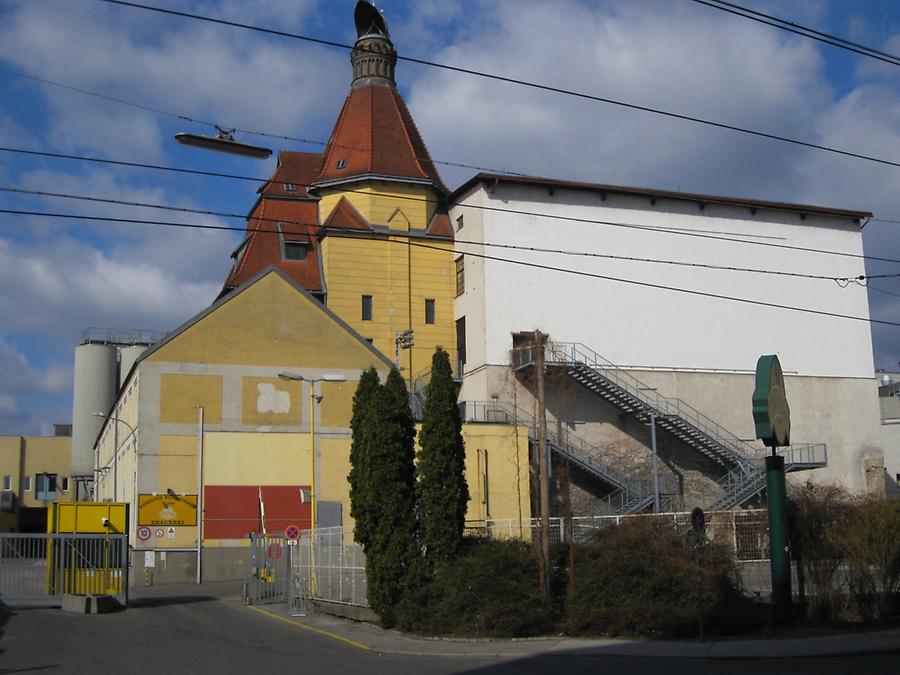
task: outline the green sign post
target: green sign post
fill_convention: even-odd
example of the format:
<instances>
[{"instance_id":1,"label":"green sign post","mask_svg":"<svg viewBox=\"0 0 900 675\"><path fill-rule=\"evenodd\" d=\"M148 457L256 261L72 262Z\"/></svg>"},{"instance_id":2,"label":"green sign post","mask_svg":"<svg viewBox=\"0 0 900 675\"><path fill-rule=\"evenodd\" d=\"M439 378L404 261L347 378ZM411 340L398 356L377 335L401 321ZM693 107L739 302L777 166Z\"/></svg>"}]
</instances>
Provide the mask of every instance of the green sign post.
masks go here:
<instances>
[{"instance_id":1,"label":"green sign post","mask_svg":"<svg viewBox=\"0 0 900 675\"><path fill-rule=\"evenodd\" d=\"M790 411L787 402L782 370L777 355L766 355L759 358L756 370L756 381L752 399L752 410L757 438L762 440L765 445L772 448L772 455L766 458L767 493L772 587L772 602L773 620L778 625L790 625L792 600L791 589L790 565L784 458L778 455L776 449L790 444Z\"/></svg>"}]
</instances>

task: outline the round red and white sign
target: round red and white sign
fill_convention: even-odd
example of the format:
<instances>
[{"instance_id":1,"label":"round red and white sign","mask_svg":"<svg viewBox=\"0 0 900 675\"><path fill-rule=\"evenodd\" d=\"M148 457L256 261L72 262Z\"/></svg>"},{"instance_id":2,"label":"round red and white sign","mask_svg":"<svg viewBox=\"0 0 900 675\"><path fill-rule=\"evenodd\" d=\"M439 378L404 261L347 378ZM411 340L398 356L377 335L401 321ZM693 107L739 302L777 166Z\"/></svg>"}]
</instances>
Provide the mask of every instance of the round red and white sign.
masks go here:
<instances>
[{"instance_id":1,"label":"round red and white sign","mask_svg":"<svg viewBox=\"0 0 900 675\"><path fill-rule=\"evenodd\" d=\"M276 560L280 558L282 553L282 547L277 543L273 543L268 546L267 554L268 552L268 558L272 560Z\"/></svg>"},{"instance_id":2,"label":"round red and white sign","mask_svg":"<svg viewBox=\"0 0 900 675\"><path fill-rule=\"evenodd\" d=\"M165 536L165 531L161 528L157 528L155 531L155 535L157 538L161 538Z\"/></svg>"},{"instance_id":3,"label":"round red and white sign","mask_svg":"<svg viewBox=\"0 0 900 675\"><path fill-rule=\"evenodd\" d=\"M138 528L137 533L137 538L141 541L147 541L151 536L151 531L149 527L142 526Z\"/></svg>"}]
</instances>

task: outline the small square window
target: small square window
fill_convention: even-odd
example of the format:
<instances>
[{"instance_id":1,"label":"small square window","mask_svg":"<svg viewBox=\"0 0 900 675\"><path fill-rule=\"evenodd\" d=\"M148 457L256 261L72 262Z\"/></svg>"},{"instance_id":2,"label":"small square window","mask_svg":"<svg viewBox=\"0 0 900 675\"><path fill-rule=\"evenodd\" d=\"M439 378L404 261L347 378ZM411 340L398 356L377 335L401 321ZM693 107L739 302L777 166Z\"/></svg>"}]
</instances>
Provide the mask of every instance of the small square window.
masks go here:
<instances>
[{"instance_id":1,"label":"small square window","mask_svg":"<svg viewBox=\"0 0 900 675\"><path fill-rule=\"evenodd\" d=\"M373 296L369 295L362 295L361 302L361 317L363 321L371 321L373 313Z\"/></svg>"},{"instance_id":2,"label":"small square window","mask_svg":"<svg viewBox=\"0 0 900 675\"><path fill-rule=\"evenodd\" d=\"M346 167L347 165L347 160L345 159L339 159L336 164L336 169L342 169Z\"/></svg>"},{"instance_id":3,"label":"small square window","mask_svg":"<svg viewBox=\"0 0 900 675\"><path fill-rule=\"evenodd\" d=\"M288 192L292 192L296 191L296 185L292 183L284 183L283 186L285 191Z\"/></svg>"},{"instance_id":4,"label":"small square window","mask_svg":"<svg viewBox=\"0 0 900 675\"><path fill-rule=\"evenodd\" d=\"M464 219L462 215L460 215L456 220L456 230L459 231L463 229L464 223Z\"/></svg>"},{"instance_id":5,"label":"small square window","mask_svg":"<svg viewBox=\"0 0 900 675\"><path fill-rule=\"evenodd\" d=\"M3 480L3 490L12 490L12 475L4 475Z\"/></svg>"},{"instance_id":6,"label":"small square window","mask_svg":"<svg viewBox=\"0 0 900 675\"><path fill-rule=\"evenodd\" d=\"M283 259L297 261L301 261L306 259L308 251L307 243L301 242L284 241Z\"/></svg>"},{"instance_id":7,"label":"small square window","mask_svg":"<svg viewBox=\"0 0 900 675\"><path fill-rule=\"evenodd\" d=\"M22 480L23 491L31 491L32 487L31 486L31 475L25 475Z\"/></svg>"},{"instance_id":8,"label":"small square window","mask_svg":"<svg viewBox=\"0 0 900 675\"><path fill-rule=\"evenodd\" d=\"M63 477L61 480L61 490L67 492L69 489L69 477Z\"/></svg>"},{"instance_id":9,"label":"small square window","mask_svg":"<svg viewBox=\"0 0 900 675\"><path fill-rule=\"evenodd\" d=\"M425 324L435 324L436 320L435 313L435 299L425 299Z\"/></svg>"}]
</instances>

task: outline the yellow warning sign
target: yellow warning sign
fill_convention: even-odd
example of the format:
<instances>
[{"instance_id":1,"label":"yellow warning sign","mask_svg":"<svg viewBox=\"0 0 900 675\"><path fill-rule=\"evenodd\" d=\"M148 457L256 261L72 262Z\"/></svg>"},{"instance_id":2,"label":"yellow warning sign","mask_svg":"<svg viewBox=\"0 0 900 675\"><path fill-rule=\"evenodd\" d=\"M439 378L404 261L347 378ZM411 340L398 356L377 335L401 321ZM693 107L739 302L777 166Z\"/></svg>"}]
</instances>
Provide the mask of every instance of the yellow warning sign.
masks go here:
<instances>
[{"instance_id":1,"label":"yellow warning sign","mask_svg":"<svg viewBox=\"0 0 900 675\"><path fill-rule=\"evenodd\" d=\"M197 526L197 495L139 494L138 521L138 526Z\"/></svg>"}]
</instances>

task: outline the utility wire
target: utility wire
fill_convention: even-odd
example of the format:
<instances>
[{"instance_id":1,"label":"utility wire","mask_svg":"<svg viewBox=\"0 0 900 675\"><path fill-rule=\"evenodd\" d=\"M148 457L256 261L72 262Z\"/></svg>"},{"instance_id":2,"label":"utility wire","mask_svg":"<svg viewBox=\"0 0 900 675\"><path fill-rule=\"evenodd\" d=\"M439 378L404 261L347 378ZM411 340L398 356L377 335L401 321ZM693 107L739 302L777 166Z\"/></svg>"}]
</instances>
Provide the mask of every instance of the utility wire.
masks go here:
<instances>
[{"instance_id":1,"label":"utility wire","mask_svg":"<svg viewBox=\"0 0 900 675\"><path fill-rule=\"evenodd\" d=\"M469 256L533 268L661 290L773 308L824 316L900 327L900 323L788 305L671 286L616 277L583 271L477 253L464 253ZM230 226L121 218L7 209L0 209L0 213L79 220L89 220L114 223L155 225L179 228L234 231L241 229ZM415 241L411 236L402 236L378 238L374 240L400 244L420 248L449 252L445 245L441 246ZM371 236L358 234L351 230L344 228L322 227L322 231L335 233L348 238L373 240Z\"/></svg>"},{"instance_id":2,"label":"utility wire","mask_svg":"<svg viewBox=\"0 0 900 675\"><path fill-rule=\"evenodd\" d=\"M329 145L326 141L238 128L216 123L182 114L169 111L121 98L111 96L63 83L25 74L17 71L0 67L0 72L101 99L107 101L151 112L156 114L210 127L217 130L224 128L237 133L325 147ZM518 176L526 176L521 173L507 170L417 156L412 155L418 162L427 162L456 168ZM402 155L384 150L371 150L372 153L388 157L397 157ZM361 148L340 143L331 143L332 147L354 150L360 150Z\"/></svg>"},{"instance_id":3,"label":"utility wire","mask_svg":"<svg viewBox=\"0 0 900 675\"><path fill-rule=\"evenodd\" d=\"M889 258L768 242L737 238L750 235L724 236L680 229L576 217L521 210L470 204L456 204L459 208L532 217L551 220L624 228L751 245L876 261L894 263L900 263L900 259ZM28 155L49 157L150 169L263 183L270 183L271 179L156 165L143 163L121 161L4 147L0 146L0 152L8 152ZM357 190L345 189L344 192L381 196L388 196L401 200L430 204L441 205L440 201L415 197ZM312 187L296 179L286 177L283 179L303 187Z\"/></svg>"},{"instance_id":4,"label":"utility wire","mask_svg":"<svg viewBox=\"0 0 900 675\"><path fill-rule=\"evenodd\" d=\"M779 135L706 119L566 89L477 70L405 56L398 55L397 59L409 62L529 88L617 106L750 135L800 146L890 166L900 167L900 162L889 160ZM211 17L120 0L100 0L103 2L228 26L261 32L267 34L350 50L365 51L373 51L334 41Z\"/></svg>"},{"instance_id":5,"label":"utility wire","mask_svg":"<svg viewBox=\"0 0 900 675\"><path fill-rule=\"evenodd\" d=\"M467 240L454 237L452 241L456 244L471 245L511 250L633 262L660 264L714 270L764 274L807 279L833 281L845 287L850 283L858 283L874 278L900 277L900 273L870 276L840 277L754 268L716 265L702 263L597 253L589 252ZM98 203L157 209L161 210L274 223L319 229L317 224L279 218L271 218L260 216L253 216L249 218L243 214L172 206L155 203L130 201L90 196L32 190L0 186L0 192L14 193L35 196L68 199ZM251 232L263 234L280 234L280 230L267 230L257 227ZM401 233L389 232L390 236L408 236ZM228 228L240 232L242 228Z\"/></svg>"},{"instance_id":6,"label":"utility wire","mask_svg":"<svg viewBox=\"0 0 900 675\"><path fill-rule=\"evenodd\" d=\"M789 21L723 0L691 0L697 3L757 22L761 23L795 34L891 64L900 66L900 56L887 53L826 33Z\"/></svg>"}]
</instances>

